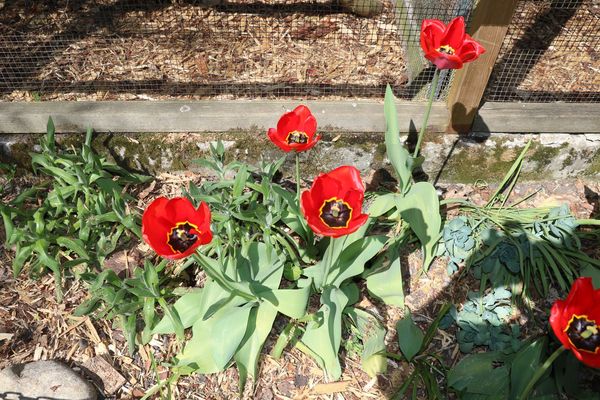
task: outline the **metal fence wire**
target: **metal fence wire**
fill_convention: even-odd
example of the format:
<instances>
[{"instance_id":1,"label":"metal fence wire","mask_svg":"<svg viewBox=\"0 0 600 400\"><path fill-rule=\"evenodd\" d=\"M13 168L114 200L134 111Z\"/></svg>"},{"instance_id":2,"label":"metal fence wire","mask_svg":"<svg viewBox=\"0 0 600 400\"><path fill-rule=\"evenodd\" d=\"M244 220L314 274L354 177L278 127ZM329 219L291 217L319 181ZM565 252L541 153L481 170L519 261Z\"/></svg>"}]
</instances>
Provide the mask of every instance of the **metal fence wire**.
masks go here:
<instances>
[{"instance_id":1,"label":"metal fence wire","mask_svg":"<svg viewBox=\"0 0 600 400\"><path fill-rule=\"evenodd\" d=\"M484 98L489 101L552 102L556 101L575 102L600 102L600 0L522 0L518 4L489 83Z\"/></svg>"},{"instance_id":2,"label":"metal fence wire","mask_svg":"<svg viewBox=\"0 0 600 400\"><path fill-rule=\"evenodd\" d=\"M5 1L0 13L0 100L95 100L180 98L327 97L383 97L386 85L391 84L398 97L405 99L420 99L427 95L433 71L417 50L421 18L435 17L448 21L457 14L469 15L473 0L401 0L396 3L389 0L203 0L152 0L50 1ZM445 97L448 80L437 88L439 98Z\"/></svg>"},{"instance_id":3,"label":"metal fence wire","mask_svg":"<svg viewBox=\"0 0 600 400\"><path fill-rule=\"evenodd\" d=\"M204 99L272 97L331 98L341 97L382 98L387 84L391 84L398 98L420 100L427 96L433 71L422 57L418 43L420 23L423 18L438 18L446 22L456 15L463 15L468 20L476 0L134 0L68 1L0 0L0 100L110 100L183 98ZM543 1L523 0L512 25L487 95L489 100L501 101L538 99L537 92L566 93L576 100L597 98L598 72L586 80L573 78L589 63L592 73L598 64L598 0ZM445 99L452 76L447 72L436 89L438 99ZM563 59L586 52L588 58L565 65ZM545 88L549 81L558 81L560 88ZM574 17L585 10L580 19Z\"/></svg>"}]
</instances>

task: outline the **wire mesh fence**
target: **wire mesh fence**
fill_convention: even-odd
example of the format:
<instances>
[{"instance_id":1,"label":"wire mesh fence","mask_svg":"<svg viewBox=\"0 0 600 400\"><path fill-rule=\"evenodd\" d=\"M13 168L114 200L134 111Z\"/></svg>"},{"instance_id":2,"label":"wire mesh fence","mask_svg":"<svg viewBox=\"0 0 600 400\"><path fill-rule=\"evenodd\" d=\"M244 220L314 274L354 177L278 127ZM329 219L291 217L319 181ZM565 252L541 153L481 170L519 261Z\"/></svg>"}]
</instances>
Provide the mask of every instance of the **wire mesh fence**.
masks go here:
<instances>
[{"instance_id":1,"label":"wire mesh fence","mask_svg":"<svg viewBox=\"0 0 600 400\"><path fill-rule=\"evenodd\" d=\"M468 16L473 0L406 0L393 3L388 0L342 0L336 1L276 0L134 1L128 0L78 1L57 0L43 2L18 0L6 2L0 13L0 95L4 100L43 99L83 99L208 98L273 97L277 96L315 98L335 96L346 97L382 97L387 83L391 84L398 96L405 99L420 99L426 95L433 71L417 50L420 21L422 17L436 17L447 21L457 14ZM445 97L448 79L437 88L439 98Z\"/></svg>"},{"instance_id":2,"label":"wire mesh fence","mask_svg":"<svg viewBox=\"0 0 600 400\"><path fill-rule=\"evenodd\" d=\"M420 23L423 18L438 18L447 22L456 15L470 16L476 0L127 0L68 1L0 0L0 99L6 101L23 100L121 100L125 99L299 97L304 98L383 97L386 85L391 84L398 98L421 100L427 96L433 71L421 54L418 41ZM598 101L599 58L598 0L521 0L485 98L496 101L552 101L557 100ZM435 89L439 100L445 99L452 77L446 72Z\"/></svg>"},{"instance_id":3,"label":"wire mesh fence","mask_svg":"<svg viewBox=\"0 0 600 400\"><path fill-rule=\"evenodd\" d=\"M490 101L512 101L545 102L563 101L570 102L600 102L600 0L522 0L518 4L484 98Z\"/></svg>"}]
</instances>

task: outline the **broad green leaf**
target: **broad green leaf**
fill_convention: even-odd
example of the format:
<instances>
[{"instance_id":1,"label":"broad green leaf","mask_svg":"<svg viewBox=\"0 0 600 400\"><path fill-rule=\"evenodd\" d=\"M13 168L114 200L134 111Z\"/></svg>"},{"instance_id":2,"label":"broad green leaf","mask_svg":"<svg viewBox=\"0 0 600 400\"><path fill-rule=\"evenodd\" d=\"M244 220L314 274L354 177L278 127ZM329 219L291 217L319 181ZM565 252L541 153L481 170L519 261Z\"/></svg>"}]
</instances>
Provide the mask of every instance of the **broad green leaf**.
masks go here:
<instances>
[{"instance_id":1,"label":"broad green leaf","mask_svg":"<svg viewBox=\"0 0 600 400\"><path fill-rule=\"evenodd\" d=\"M193 291L185 294L178 299L173 305L179 317L184 328L188 328L194 324L197 321L202 318L203 311L200 307L202 300L202 293L203 289L196 289ZM175 333L175 328L174 328L170 318L165 316L154 328L152 331L153 334L162 333L160 334Z\"/></svg>"},{"instance_id":2,"label":"broad green leaf","mask_svg":"<svg viewBox=\"0 0 600 400\"><path fill-rule=\"evenodd\" d=\"M505 355L500 352L488 352L468 355L464 358L453 368L448 372L448 386L460 391L475 395L485 395L487 399L500 399L504 400L508 398L510 381L509 372L509 366L512 357Z\"/></svg>"},{"instance_id":3,"label":"broad green leaf","mask_svg":"<svg viewBox=\"0 0 600 400\"><path fill-rule=\"evenodd\" d=\"M177 310L172 306L166 303L165 299L161 297L157 299L159 303L165 313L165 317L168 318L170 323L173 328L173 330L179 340L183 339L184 333L184 327L179 314Z\"/></svg>"},{"instance_id":4,"label":"broad green leaf","mask_svg":"<svg viewBox=\"0 0 600 400\"><path fill-rule=\"evenodd\" d=\"M326 278L326 285L331 285L340 287L344 281L350 278L361 274L364 270L364 265L381 250L387 240L387 236L368 236L354 242L344 249Z\"/></svg>"},{"instance_id":5,"label":"broad green leaf","mask_svg":"<svg viewBox=\"0 0 600 400\"><path fill-rule=\"evenodd\" d=\"M381 324L374 316L363 310L356 308L346 309L346 312L351 318L354 324L359 330L361 335L361 339L363 343L363 352L361 358L361 364L363 369L369 376L374 377L378 374L387 372L387 359L385 355L386 348L384 340L385 336L385 330Z\"/></svg>"},{"instance_id":6,"label":"broad green leaf","mask_svg":"<svg viewBox=\"0 0 600 400\"><path fill-rule=\"evenodd\" d=\"M396 202L395 197L399 195L392 193L388 193L386 194L377 196L370 206L368 210L368 215L374 218L378 217L386 213L396 206Z\"/></svg>"},{"instance_id":7,"label":"broad green leaf","mask_svg":"<svg viewBox=\"0 0 600 400\"><path fill-rule=\"evenodd\" d=\"M241 343L239 348L235 354L234 359L238 368L240 384L240 393L244 392L244 387L248 376L256 377L258 373L258 364L261 351L265 341L271 331L273 323L277 314L277 310L268 303L264 303L257 307L253 308L249 315L246 333Z\"/></svg>"},{"instance_id":8,"label":"broad green leaf","mask_svg":"<svg viewBox=\"0 0 600 400\"><path fill-rule=\"evenodd\" d=\"M348 300L343 291L335 287L327 286L324 289L321 299L322 306L317 313L318 321L312 321L307 324L305 332L300 342L309 350L308 355L311 356L316 355L315 360L324 370L325 374L333 380L340 379L342 372L338 357L338 353L341 341L342 328L341 323L342 312L346 305ZM300 350L305 352L302 346L298 346Z\"/></svg>"},{"instance_id":9,"label":"broad green leaf","mask_svg":"<svg viewBox=\"0 0 600 400\"><path fill-rule=\"evenodd\" d=\"M439 199L435 188L429 182L419 182L412 186L407 195L403 198L397 198L397 207L400 211L402 218L409 224L411 229L417 236L423 247L423 267L426 271L432 262L436 254L436 249L440 234L442 223L439 210L440 208Z\"/></svg>"},{"instance_id":10,"label":"broad green leaf","mask_svg":"<svg viewBox=\"0 0 600 400\"><path fill-rule=\"evenodd\" d=\"M269 291L273 295L265 297L279 312L291 318L298 319L305 315L309 296L311 292L311 285L307 285L306 287L299 289L279 289Z\"/></svg>"},{"instance_id":11,"label":"broad green leaf","mask_svg":"<svg viewBox=\"0 0 600 400\"><path fill-rule=\"evenodd\" d=\"M387 269L378 271L369 275L366 280L367 288L370 294L382 301L388 305L393 305L399 307L404 307L404 297L402 277L401 266L401 262L397 252L390 251L391 256L395 258L390 264Z\"/></svg>"},{"instance_id":12,"label":"broad green leaf","mask_svg":"<svg viewBox=\"0 0 600 400\"><path fill-rule=\"evenodd\" d=\"M511 364L510 380L511 382L510 398L519 399L533 376L540 367L541 357L546 347L547 338L543 337L522 348L515 356Z\"/></svg>"},{"instance_id":13,"label":"broad green leaf","mask_svg":"<svg viewBox=\"0 0 600 400\"><path fill-rule=\"evenodd\" d=\"M221 371L227 366L238 348L245 334L251 307L228 307L220 310L208 320L198 320L192 327L193 336L187 343L182 353L177 357L180 365L190 365L195 368L201 373L213 373Z\"/></svg>"},{"instance_id":14,"label":"broad green leaf","mask_svg":"<svg viewBox=\"0 0 600 400\"><path fill-rule=\"evenodd\" d=\"M409 164L410 156L409 151L400 143L399 130L397 116L397 112L394 95L389 84L386 89L384 104L384 111L386 123L385 142L387 156L391 163L400 181L401 192L405 192L409 186L412 174Z\"/></svg>"},{"instance_id":15,"label":"broad green leaf","mask_svg":"<svg viewBox=\"0 0 600 400\"><path fill-rule=\"evenodd\" d=\"M424 335L420 328L415 324L409 311L407 310L406 316L397 322L396 327L400 349L407 360L411 361L415 355L419 354L423 341Z\"/></svg>"}]
</instances>

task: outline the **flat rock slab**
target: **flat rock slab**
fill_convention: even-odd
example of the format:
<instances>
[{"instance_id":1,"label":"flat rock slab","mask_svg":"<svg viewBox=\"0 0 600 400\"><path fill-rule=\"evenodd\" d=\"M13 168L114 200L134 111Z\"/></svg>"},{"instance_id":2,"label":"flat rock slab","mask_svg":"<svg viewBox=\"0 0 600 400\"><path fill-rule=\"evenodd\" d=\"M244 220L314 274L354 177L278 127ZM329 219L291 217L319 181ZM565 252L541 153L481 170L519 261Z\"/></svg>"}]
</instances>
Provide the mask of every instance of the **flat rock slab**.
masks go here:
<instances>
[{"instance_id":1,"label":"flat rock slab","mask_svg":"<svg viewBox=\"0 0 600 400\"><path fill-rule=\"evenodd\" d=\"M38 361L25 364L18 364L10 366L0 372L0 398L8 400L40 399L81 400L97 400L97 393L93 386L81 377L65 364L55 361Z\"/></svg>"}]
</instances>

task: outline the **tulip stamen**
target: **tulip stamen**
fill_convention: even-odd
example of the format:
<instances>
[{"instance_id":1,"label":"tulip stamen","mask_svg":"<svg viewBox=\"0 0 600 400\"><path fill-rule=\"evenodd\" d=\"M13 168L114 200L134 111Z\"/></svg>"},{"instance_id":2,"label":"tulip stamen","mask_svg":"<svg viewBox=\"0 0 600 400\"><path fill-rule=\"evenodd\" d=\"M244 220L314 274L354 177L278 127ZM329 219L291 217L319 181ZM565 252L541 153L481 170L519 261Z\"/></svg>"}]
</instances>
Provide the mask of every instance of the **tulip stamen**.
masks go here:
<instances>
[{"instance_id":1,"label":"tulip stamen","mask_svg":"<svg viewBox=\"0 0 600 400\"><path fill-rule=\"evenodd\" d=\"M309 136L305 132L296 130L289 133L288 134L285 139L287 144L304 144L308 143L309 139Z\"/></svg>"},{"instance_id":2,"label":"tulip stamen","mask_svg":"<svg viewBox=\"0 0 600 400\"><path fill-rule=\"evenodd\" d=\"M577 316L579 315L573 315L571 319L568 323L564 331L566 332L570 342L573 346L579 350L596 354L600 349L600 330L595 320L591 320L585 315Z\"/></svg>"},{"instance_id":3,"label":"tulip stamen","mask_svg":"<svg viewBox=\"0 0 600 400\"><path fill-rule=\"evenodd\" d=\"M348 203L335 197L329 199L324 201L319 211L319 216L323 223L324 223L331 228L347 228L352 216L353 209Z\"/></svg>"},{"instance_id":4,"label":"tulip stamen","mask_svg":"<svg viewBox=\"0 0 600 400\"><path fill-rule=\"evenodd\" d=\"M454 55L456 52L454 48L449 45L442 45L436 50L442 53L450 55Z\"/></svg>"},{"instance_id":5,"label":"tulip stamen","mask_svg":"<svg viewBox=\"0 0 600 400\"><path fill-rule=\"evenodd\" d=\"M177 223L167 234L167 243L171 249L175 252L183 253L184 252L194 245L194 244L198 239L200 231L199 231L197 226L186 221ZM196 233L192 233L193 229Z\"/></svg>"}]
</instances>

